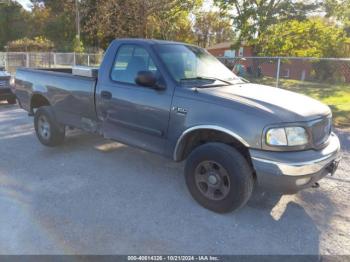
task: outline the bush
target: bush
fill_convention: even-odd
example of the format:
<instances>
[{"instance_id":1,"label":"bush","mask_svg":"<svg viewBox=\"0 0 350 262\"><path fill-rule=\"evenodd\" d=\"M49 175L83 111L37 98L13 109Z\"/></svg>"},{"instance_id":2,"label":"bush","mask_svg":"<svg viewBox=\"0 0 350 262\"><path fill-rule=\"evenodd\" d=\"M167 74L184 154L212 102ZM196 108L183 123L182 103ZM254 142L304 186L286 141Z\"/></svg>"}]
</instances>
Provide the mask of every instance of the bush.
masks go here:
<instances>
[{"instance_id":1,"label":"bush","mask_svg":"<svg viewBox=\"0 0 350 262\"><path fill-rule=\"evenodd\" d=\"M82 53L84 52L84 48L83 43L78 37L75 37L73 41L73 45L72 48L74 52L78 53Z\"/></svg>"},{"instance_id":2,"label":"bush","mask_svg":"<svg viewBox=\"0 0 350 262\"><path fill-rule=\"evenodd\" d=\"M21 52L37 52L35 51L46 52L51 51L55 48L53 42L44 37L35 37L34 39L24 38L12 41L7 43L7 49L8 51Z\"/></svg>"}]
</instances>

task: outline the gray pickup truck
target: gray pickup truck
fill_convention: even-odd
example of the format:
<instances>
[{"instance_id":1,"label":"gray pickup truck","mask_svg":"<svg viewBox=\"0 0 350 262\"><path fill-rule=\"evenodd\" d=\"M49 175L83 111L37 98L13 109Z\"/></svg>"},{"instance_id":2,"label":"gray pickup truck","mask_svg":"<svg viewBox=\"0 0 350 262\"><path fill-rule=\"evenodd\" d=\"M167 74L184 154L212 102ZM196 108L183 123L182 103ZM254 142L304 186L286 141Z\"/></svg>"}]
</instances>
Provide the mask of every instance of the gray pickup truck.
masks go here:
<instances>
[{"instance_id":1,"label":"gray pickup truck","mask_svg":"<svg viewBox=\"0 0 350 262\"><path fill-rule=\"evenodd\" d=\"M340 144L338 138L332 131L332 115L329 107L309 97L273 87L249 83L236 76L221 63L203 49L182 43L137 39L121 39L112 42L99 69L95 68L49 69L45 70L20 68L16 74L16 94L21 107L34 117L34 123L37 136L41 143L47 146L57 146L64 141L66 127L76 128L99 134L106 138L162 155L175 161L186 161L184 174L188 188L194 199L204 207L216 212L229 212L242 206L247 202L256 186L285 193L294 193L301 189L313 186L321 178L336 171L340 157Z\"/></svg>"}]
</instances>

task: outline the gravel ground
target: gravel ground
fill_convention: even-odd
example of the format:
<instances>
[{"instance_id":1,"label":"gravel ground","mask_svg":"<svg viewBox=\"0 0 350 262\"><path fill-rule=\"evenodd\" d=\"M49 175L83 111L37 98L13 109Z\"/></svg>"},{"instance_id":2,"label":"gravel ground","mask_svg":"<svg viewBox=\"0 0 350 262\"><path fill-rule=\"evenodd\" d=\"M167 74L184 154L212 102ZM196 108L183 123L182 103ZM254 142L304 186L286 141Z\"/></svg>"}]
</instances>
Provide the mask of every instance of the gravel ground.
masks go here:
<instances>
[{"instance_id":1,"label":"gravel ground","mask_svg":"<svg viewBox=\"0 0 350 262\"><path fill-rule=\"evenodd\" d=\"M283 196L258 192L245 208L233 213L222 215L213 213L198 206L191 198L186 188L182 172L183 164L174 163L156 155L151 154L94 136L71 131L63 146L56 148L46 148L39 143L34 135L32 121L22 109L2 103L0 110L0 254L200 254L350 254L350 130L338 130L342 143L344 156L336 175L321 180L319 189L307 189L295 195Z\"/></svg>"}]
</instances>

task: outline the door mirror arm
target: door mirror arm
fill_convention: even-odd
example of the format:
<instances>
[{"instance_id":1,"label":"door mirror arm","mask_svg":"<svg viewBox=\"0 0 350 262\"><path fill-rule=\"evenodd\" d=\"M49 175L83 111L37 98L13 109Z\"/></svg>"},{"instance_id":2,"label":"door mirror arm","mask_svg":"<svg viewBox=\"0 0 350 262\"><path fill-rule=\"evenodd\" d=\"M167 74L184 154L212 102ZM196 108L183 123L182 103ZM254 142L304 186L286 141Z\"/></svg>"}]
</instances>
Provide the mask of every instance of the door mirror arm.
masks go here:
<instances>
[{"instance_id":1,"label":"door mirror arm","mask_svg":"<svg viewBox=\"0 0 350 262\"><path fill-rule=\"evenodd\" d=\"M156 91L161 91L166 89L166 87L164 83L162 82L164 81L157 81L153 87L153 89L158 90Z\"/></svg>"}]
</instances>

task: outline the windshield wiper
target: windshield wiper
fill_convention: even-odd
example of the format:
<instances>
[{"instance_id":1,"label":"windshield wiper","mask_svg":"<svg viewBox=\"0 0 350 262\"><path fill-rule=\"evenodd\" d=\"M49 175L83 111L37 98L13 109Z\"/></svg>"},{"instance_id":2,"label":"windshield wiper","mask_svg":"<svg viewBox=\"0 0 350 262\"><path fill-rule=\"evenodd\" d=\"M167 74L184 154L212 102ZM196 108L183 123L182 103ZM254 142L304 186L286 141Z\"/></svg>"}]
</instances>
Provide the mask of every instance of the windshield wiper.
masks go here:
<instances>
[{"instance_id":1,"label":"windshield wiper","mask_svg":"<svg viewBox=\"0 0 350 262\"><path fill-rule=\"evenodd\" d=\"M239 80L240 78L243 82L247 83L250 83L250 81L242 77L239 77Z\"/></svg>"},{"instance_id":2,"label":"windshield wiper","mask_svg":"<svg viewBox=\"0 0 350 262\"><path fill-rule=\"evenodd\" d=\"M188 78L184 78L180 79L180 81L184 81L199 80L215 80L220 81L228 85L232 85L232 83L226 80L224 80L214 77L198 76L196 77Z\"/></svg>"}]
</instances>

